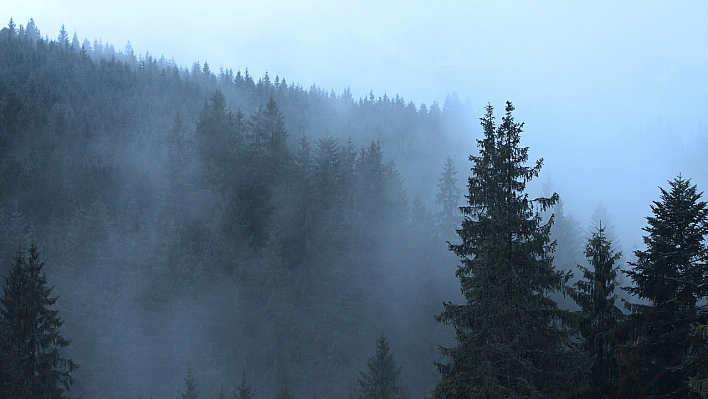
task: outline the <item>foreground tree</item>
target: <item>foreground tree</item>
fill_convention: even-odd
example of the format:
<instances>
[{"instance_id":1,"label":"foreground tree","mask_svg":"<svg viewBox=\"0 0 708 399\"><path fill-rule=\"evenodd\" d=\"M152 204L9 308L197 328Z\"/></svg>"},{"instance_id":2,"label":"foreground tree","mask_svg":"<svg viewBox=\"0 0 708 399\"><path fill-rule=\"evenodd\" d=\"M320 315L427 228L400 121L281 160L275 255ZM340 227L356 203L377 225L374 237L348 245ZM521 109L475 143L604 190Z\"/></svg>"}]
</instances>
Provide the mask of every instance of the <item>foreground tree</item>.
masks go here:
<instances>
[{"instance_id":1,"label":"foreground tree","mask_svg":"<svg viewBox=\"0 0 708 399\"><path fill-rule=\"evenodd\" d=\"M57 311L52 309L58 298L51 296L52 288L47 286L47 278L43 269L45 265L34 242L31 242L27 258L20 246L17 250L3 288L3 296L0 301L0 397L10 399L18 398L47 399L64 398L74 381L71 375L78 366L60 354L59 350L71 344L58 333L62 323Z\"/></svg>"},{"instance_id":2,"label":"foreground tree","mask_svg":"<svg viewBox=\"0 0 708 399\"><path fill-rule=\"evenodd\" d=\"M569 320L569 313L560 310L548 295L563 288L568 277L553 268L551 253L553 245L548 238L552 221L543 225L540 213L557 202L558 195L532 200L524 192L527 182L538 175L543 163L539 159L533 167L524 166L528 159L528 148L518 146L523 124L515 123L512 114L514 107L507 101L505 115L500 126L496 127L492 107L488 106L481 120L485 138L478 140L479 156L469 156L473 163L472 175L468 180L468 204L462 207L463 219L459 234L461 243L449 247L462 261L456 273L467 303L461 304L446 303L437 320L455 326L457 346L441 350L450 361L446 364L437 364L442 377L432 393L433 398L571 397L580 384L572 379L575 370L574 357L568 348L569 342L566 326Z\"/></svg>"},{"instance_id":3,"label":"foreground tree","mask_svg":"<svg viewBox=\"0 0 708 399\"><path fill-rule=\"evenodd\" d=\"M697 377L693 377L689 378L689 386L693 392L697 393L701 398L708 398L708 377L705 377L705 370L701 375ZM702 337L705 339L708 338L708 325L701 324L693 326L693 333Z\"/></svg>"},{"instance_id":4,"label":"foreground tree","mask_svg":"<svg viewBox=\"0 0 708 399\"><path fill-rule=\"evenodd\" d=\"M375 354L367 360L368 373L360 372L360 379L357 381L360 388L360 393L359 397L362 399L406 399L409 397L405 389L400 382L401 368L397 367L394 357L386 337L382 334L377 341L377 346Z\"/></svg>"},{"instance_id":5,"label":"foreground tree","mask_svg":"<svg viewBox=\"0 0 708 399\"><path fill-rule=\"evenodd\" d=\"M661 189L661 201L655 201L651 207L653 216L647 217L648 226L643 229L649 234L643 238L647 249L635 251L636 261L629 264L633 267L625 273L633 280L633 286L627 287L627 291L646 303L628 304L636 344L633 349L635 357L625 362L628 390L635 397L688 397L689 388L686 382L700 370L705 354L705 345L700 336L692 333L692 325L705 324L706 306L698 303L708 295L706 279L708 271L705 237L708 232L708 210L695 185L680 176L669 182L670 190Z\"/></svg>"},{"instance_id":6,"label":"foreground tree","mask_svg":"<svg viewBox=\"0 0 708 399\"><path fill-rule=\"evenodd\" d=\"M615 304L617 297L614 290L617 286L617 273L619 269L617 264L622 254L612 251L612 242L607 239L604 228L600 226L588 240L585 251L590 267L577 266L583 274L581 279L575 283L575 289L570 295L580 307L579 333L582 339L582 347L591 360L590 375L590 389L587 393L587 397L594 398L606 398L615 397L619 391L618 374L618 360L616 347L618 342L617 331L618 326L623 317L621 310Z\"/></svg>"}]
</instances>

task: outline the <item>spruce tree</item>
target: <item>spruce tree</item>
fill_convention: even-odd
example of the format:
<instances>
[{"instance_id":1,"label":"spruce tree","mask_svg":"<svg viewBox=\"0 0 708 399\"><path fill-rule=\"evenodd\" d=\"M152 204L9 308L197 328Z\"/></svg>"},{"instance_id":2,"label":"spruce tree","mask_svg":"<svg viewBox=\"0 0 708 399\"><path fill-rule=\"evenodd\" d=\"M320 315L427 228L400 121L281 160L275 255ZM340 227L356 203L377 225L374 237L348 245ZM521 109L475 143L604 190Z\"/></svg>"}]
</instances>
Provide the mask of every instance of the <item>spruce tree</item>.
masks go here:
<instances>
[{"instance_id":1,"label":"spruce tree","mask_svg":"<svg viewBox=\"0 0 708 399\"><path fill-rule=\"evenodd\" d=\"M63 357L60 351L71 343L58 333L63 323L56 310L51 308L56 304L57 297L52 297L44 269L45 261L40 258L39 250L32 240L26 257L21 247L18 248L3 286L3 296L0 301L0 397L11 399L18 398L49 399L64 398L74 381L71 374L79 367L69 359Z\"/></svg>"},{"instance_id":2,"label":"spruce tree","mask_svg":"<svg viewBox=\"0 0 708 399\"><path fill-rule=\"evenodd\" d=\"M386 337L382 334L378 340L375 354L371 356L367 362L368 372L360 372L360 377L358 383L360 389L359 396L360 399L406 399L409 397L405 389L400 382L401 368L397 367L394 356Z\"/></svg>"},{"instance_id":3,"label":"spruce tree","mask_svg":"<svg viewBox=\"0 0 708 399\"><path fill-rule=\"evenodd\" d=\"M184 379L185 388L185 392L180 392L179 399L199 399L200 393L198 389L198 383L194 374L191 365L188 368L187 374Z\"/></svg>"},{"instance_id":4,"label":"spruce tree","mask_svg":"<svg viewBox=\"0 0 708 399\"><path fill-rule=\"evenodd\" d=\"M550 239L556 243L554 254L554 266L559 270L572 270L575 279L582 277L583 272L575 267L583 261L583 244L586 240L580 224L572 215L566 213L564 200L560 199L553 209L554 221L551 231Z\"/></svg>"},{"instance_id":5,"label":"spruce tree","mask_svg":"<svg viewBox=\"0 0 708 399\"><path fill-rule=\"evenodd\" d=\"M617 285L618 262L622 254L612 250L612 242L607 239L604 228L600 226L587 241L585 252L590 268L577 265L582 273L581 279L575 283L575 290L570 293L572 297L580 307L579 332L582 339L582 346L590 360L590 390L586 393L589 398L606 398L615 397L619 391L617 345L619 341L617 329L623 318L622 312L616 305L617 296L615 292Z\"/></svg>"},{"instance_id":6,"label":"spruce tree","mask_svg":"<svg viewBox=\"0 0 708 399\"><path fill-rule=\"evenodd\" d=\"M539 160L531 167L525 165L528 160L528 148L519 146L523 124L514 122L512 104L508 102L501 125L496 126L491 105L486 106L486 115L481 118L485 138L478 140L479 155L469 157L473 163L471 176L468 180L468 204L461 208L463 216L462 225L458 232L461 242L448 247L462 260L457 273L466 302L462 304L444 303L444 309L436 319L455 328L457 346L442 348L442 354L450 360L445 364L437 364L442 377L432 392L432 398L571 397L580 384L573 379L577 356L570 352L567 328L569 313L558 309L550 294L563 288L568 277L553 268L551 252L554 246L548 238L552 222L542 223L540 213L557 202L557 194L532 200L524 191L527 183L539 174L543 162Z\"/></svg>"},{"instance_id":7,"label":"spruce tree","mask_svg":"<svg viewBox=\"0 0 708 399\"><path fill-rule=\"evenodd\" d=\"M462 190L457 187L457 182L455 166L452 158L448 156L445 161L443 168L444 168L442 175L438 180L437 186L439 190L436 194L436 204L440 205L442 209L437 214L437 221L444 238L453 233L459 222L460 216L459 207L462 196Z\"/></svg>"},{"instance_id":8,"label":"spruce tree","mask_svg":"<svg viewBox=\"0 0 708 399\"><path fill-rule=\"evenodd\" d=\"M242 378L240 383L236 390L233 394L235 399L254 399L254 394L251 385L247 382L245 369L242 372Z\"/></svg>"},{"instance_id":9,"label":"spruce tree","mask_svg":"<svg viewBox=\"0 0 708 399\"><path fill-rule=\"evenodd\" d=\"M653 215L646 218L649 225L643 229L649 234L643 238L647 249L635 251L636 261L629 264L634 267L626 272L633 282L632 286L625 288L628 292L646 303L627 304L631 314L635 358L625 362L627 382L632 388L632 394L641 397L686 397L689 393L687 382L689 378L695 376L704 356L702 339L692 333L692 325L705 323L706 307L699 302L707 296L708 285L705 280L708 270L705 237L708 232L708 210L705 202L701 200L702 195L690 181L679 176L670 182L670 190L661 189L661 201L655 201L651 207Z\"/></svg>"}]
</instances>

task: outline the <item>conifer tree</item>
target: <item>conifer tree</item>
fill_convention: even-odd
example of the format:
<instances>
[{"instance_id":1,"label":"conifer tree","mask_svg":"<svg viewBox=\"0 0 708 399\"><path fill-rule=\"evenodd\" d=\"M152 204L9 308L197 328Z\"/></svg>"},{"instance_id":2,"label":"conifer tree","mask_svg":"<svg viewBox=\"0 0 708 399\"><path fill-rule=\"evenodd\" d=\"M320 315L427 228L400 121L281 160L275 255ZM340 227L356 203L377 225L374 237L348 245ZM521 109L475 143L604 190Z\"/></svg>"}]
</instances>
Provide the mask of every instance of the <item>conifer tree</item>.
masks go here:
<instances>
[{"instance_id":1,"label":"conifer tree","mask_svg":"<svg viewBox=\"0 0 708 399\"><path fill-rule=\"evenodd\" d=\"M251 142L252 148L255 153L263 156L266 162L265 166L269 177L277 177L289 160L290 155L288 151L287 142L288 135L283 116L271 94L265 107L260 106L257 112L251 116L250 126Z\"/></svg>"},{"instance_id":2,"label":"conifer tree","mask_svg":"<svg viewBox=\"0 0 708 399\"><path fill-rule=\"evenodd\" d=\"M292 389L288 386L287 381L284 381L275 392L275 398L273 399L295 399L295 395Z\"/></svg>"},{"instance_id":3,"label":"conifer tree","mask_svg":"<svg viewBox=\"0 0 708 399\"><path fill-rule=\"evenodd\" d=\"M553 209L554 221L551 231L550 239L556 243L554 254L554 265L557 269L562 271L569 270L573 272L575 279L582 277L583 271L576 269L577 265L582 262L583 248L583 244L585 237L580 224L572 215L566 213L564 200L560 199ZM604 233L605 238L611 241Z\"/></svg>"},{"instance_id":4,"label":"conifer tree","mask_svg":"<svg viewBox=\"0 0 708 399\"><path fill-rule=\"evenodd\" d=\"M449 359L447 364L437 364L442 377L432 392L432 398L571 397L581 384L574 378L578 356L570 352L567 328L570 318L568 312L561 311L548 295L563 288L568 276L554 270L551 253L553 246L548 237L552 222L542 223L540 213L557 202L557 193L548 198L530 199L524 191L527 183L539 174L542 164L540 159L531 167L525 165L528 160L528 147L519 146L523 124L514 122L512 104L507 102L502 124L496 127L491 104L481 119L485 137L478 141L479 155L469 157L473 163L471 176L468 180L468 204L462 207L463 221L458 233L462 243L448 246L462 260L457 273L466 302L462 304L444 303L444 308L437 321L455 326L457 346L442 348L443 355Z\"/></svg>"},{"instance_id":5,"label":"conifer tree","mask_svg":"<svg viewBox=\"0 0 708 399\"><path fill-rule=\"evenodd\" d=\"M48 399L64 398L74 381L71 374L79 367L71 360L63 357L60 351L71 343L58 333L63 323L57 311L52 309L58 298L51 296L52 287L48 287L47 277L44 271L45 261L40 258L39 251L33 240L30 244L27 258L19 246L3 286L3 295L0 301L0 378L0 397L11 399L17 398Z\"/></svg>"},{"instance_id":6,"label":"conifer tree","mask_svg":"<svg viewBox=\"0 0 708 399\"><path fill-rule=\"evenodd\" d=\"M378 340L375 354L371 356L367 362L368 372L360 372L360 377L357 382L360 388L359 399L406 399L409 397L405 389L400 382L401 368L397 367L395 359L386 337L382 334Z\"/></svg>"},{"instance_id":7,"label":"conifer tree","mask_svg":"<svg viewBox=\"0 0 708 399\"><path fill-rule=\"evenodd\" d=\"M452 158L448 156L445 161L443 174L438 180L437 186L439 190L436 194L436 203L442 207L441 211L437 214L438 223L442 233L446 236L450 235L458 225L461 215L459 211L460 200L462 196L462 190L457 187L457 182L455 166Z\"/></svg>"},{"instance_id":8,"label":"conifer tree","mask_svg":"<svg viewBox=\"0 0 708 399\"><path fill-rule=\"evenodd\" d=\"M623 247L616 233L612 216L604 202L599 202L594 209L590 219L586 235L590 237L599 224L602 224L605 231L605 236L608 241L612 243L611 251L622 254L618 262L621 265L626 263L626 260L623 254Z\"/></svg>"},{"instance_id":9,"label":"conifer tree","mask_svg":"<svg viewBox=\"0 0 708 399\"><path fill-rule=\"evenodd\" d=\"M62 24L61 29L58 35L57 40L60 45L64 47L68 47L69 45L69 40L68 33L65 28L64 24Z\"/></svg>"},{"instance_id":10,"label":"conifer tree","mask_svg":"<svg viewBox=\"0 0 708 399\"><path fill-rule=\"evenodd\" d=\"M708 209L705 201L701 201L702 195L690 181L679 176L670 182L670 190L661 189L661 201L655 201L651 207L653 215L646 218L649 225L643 229L649 234L643 238L647 249L635 251L636 261L629 264L634 267L626 272L633 282L633 286L624 288L631 294L650 303L627 304L628 309L632 312L631 319L637 356L636 363L627 363L627 383L631 382L637 397L686 397L688 393L687 380L699 371L704 357L702 338L691 333L692 325L705 322L706 306L698 303L708 295L706 279L708 271L705 237L708 232Z\"/></svg>"},{"instance_id":11,"label":"conifer tree","mask_svg":"<svg viewBox=\"0 0 708 399\"><path fill-rule=\"evenodd\" d=\"M242 378L240 383L236 390L233 394L235 399L254 399L254 394L251 385L247 382L245 369L242 372Z\"/></svg>"},{"instance_id":12,"label":"conifer tree","mask_svg":"<svg viewBox=\"0 0 708 399\"><path fill-rule=\"evenodd\" d=\"M227 106L225 96L221 90L217 89L212 95L209 100L205 102L200 113L197 123L195 136L197 149L205 164L213 163L222 168L226 166L231 160L232 155L237 151L242 144L242 135L240 123ZM175 130L180 126L174 126Z\"/></svg>"},{"instance_id":13,"label":"conifer tree","mask_svg":"<svg viewBox=\"0 0 708 399\"><path fill-rule=\"evenodd\" d=\"M180 399L199 399L200 393L198 389L198 383L194 374L191 365L188 368L187 374L184 379L185 388L185 392L180 392Z\"/></svg>"},{"instance_id":14,"label":"conifer tree","mask_svg":"<svg viewBox=\"0 0 708 399\"><path fill-rule=\"evenodd\" d=\"M604 398L615 397L619 391L618 374L618 361L616 345L619 341L617 329L623 318L622 312L615 304L617 297L615 290L617 284L618 262L622 254L613 251L611 243L604 234L605 230L601 225L587 241L585 252L590 268L577 265L583 275L581 279L575 283L575 290L570 293L572 297L580 307L579 331L582 339L582 347L589 357L591 363L590 372L591 376L590 391L586 394L592 398Z\"/></svg>"}]
</instances>

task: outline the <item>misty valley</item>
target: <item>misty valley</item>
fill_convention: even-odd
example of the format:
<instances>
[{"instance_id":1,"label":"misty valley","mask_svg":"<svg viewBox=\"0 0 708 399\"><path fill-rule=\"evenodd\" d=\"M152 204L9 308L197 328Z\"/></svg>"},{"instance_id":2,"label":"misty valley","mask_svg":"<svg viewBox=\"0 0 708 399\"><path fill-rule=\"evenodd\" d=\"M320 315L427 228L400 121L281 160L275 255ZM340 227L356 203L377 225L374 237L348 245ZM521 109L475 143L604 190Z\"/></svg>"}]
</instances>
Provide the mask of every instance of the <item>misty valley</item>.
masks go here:
<instances>
[{"instance_id":1,"label":"misty valley","mask_svg":"<svg viewBox=\"0 0 708 399\"><path fill-rule=\"evenodd\" d=\"M633 203L647 213L640 246L622 247L609 206L599 202L587 224L568 211L564 193L543 170L543 146L527 147L523 125L513 104L472 104L452 93L443 103L415 104L399 96L369 94L357 100L348 88L340 94L266 73L262 77L198 62L187 68L163 57L136 55L129 43L123 50L99 41L80 40L63 27L56 38L42 35L32 19L23 25L11 20L0 32L0 316L0 398L235 398L239 399L578 398L678 398L708 396L708 248L708 208L699 185L681 170L654 191L654 203Z\"/></svg>"}]
</instances>

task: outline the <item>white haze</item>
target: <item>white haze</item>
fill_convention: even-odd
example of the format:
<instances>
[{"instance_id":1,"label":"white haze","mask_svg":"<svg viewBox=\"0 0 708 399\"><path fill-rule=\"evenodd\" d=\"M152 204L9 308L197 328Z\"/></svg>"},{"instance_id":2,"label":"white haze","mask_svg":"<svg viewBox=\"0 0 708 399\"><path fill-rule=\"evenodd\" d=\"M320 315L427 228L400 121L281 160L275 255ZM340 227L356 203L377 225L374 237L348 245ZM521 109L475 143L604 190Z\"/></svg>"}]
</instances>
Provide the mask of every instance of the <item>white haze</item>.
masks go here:
<instances>
[{"instance_id":1,"label":"white haze","mask_svg":"<svg viewBox=\"0 0 708 399\"><path fill-rule=\"evenodd\" d=\"M80 40L97 38L121 50L129 39L137 54L172 57L182 66L207 61L214 72L220 68L247 69L257 78L267 71L308 88L312 83L339 94L348 86L356 99L373 91L375 96L398 94L415 103L444 102L446 95L454 92L471 103L477 117L489 101L500 116L505 100L515 102L517 120L527 122L523 144L530 146L532 157L546 158L545 176L552 175L554 187L566 201L566 207L585 227L594 207L603 200L612 214L625 251L641 245L641 230L651 202L659 197L658 187L682 172L703 190L708 189L707 170L696 166L708 147L708 1L591 2L563 1L526 2L336 1L292 1L258 0L181 2L124 0L119 2L3 0L0 9L20 25L32 17L44 34L54 39L62 24ZM469 165L460 158L458 168L464 177ZM476 152L472 138L465 154ZM439 171L441 163L429 166Z\"/></svg>"}]
</instances>

